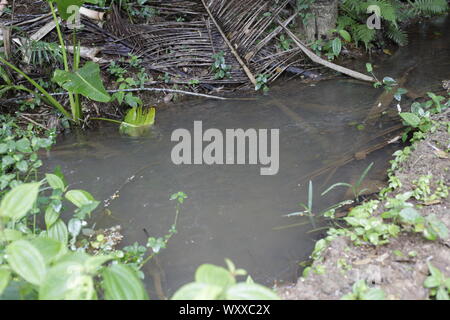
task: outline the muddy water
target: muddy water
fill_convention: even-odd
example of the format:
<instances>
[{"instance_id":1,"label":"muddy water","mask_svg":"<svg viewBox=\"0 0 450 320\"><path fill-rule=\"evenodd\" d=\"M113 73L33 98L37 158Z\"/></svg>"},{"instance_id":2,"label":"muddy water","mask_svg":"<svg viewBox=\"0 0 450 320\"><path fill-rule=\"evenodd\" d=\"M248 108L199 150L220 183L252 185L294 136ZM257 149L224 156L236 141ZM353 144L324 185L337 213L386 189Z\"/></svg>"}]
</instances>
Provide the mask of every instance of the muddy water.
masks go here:
<instances>
[{"instance_id":1,"label":"muddy water","mask_svg":"<svg viewBox=\"0 0 450 320\"><path fill-rule=\"evenodd\" d=\"M108 199L119 190L118 197L108 205L111 215L100 209L94 216L98 227L122 226L126 244L146 242L145 228L152 236L163 236L173 222L175 204L168 200L170 194L179 191L187 193L189 198L183 206L178 228L179 233L171 240L169 247L159 255L159 269L151 266L146 269L148 289L154 292L154 279L161 279L164 291L169 295L181 285L192 280L196 268L203 263L223 264L224 257L232 259L237 266L247 269L254 279L270 285L274 279L292 281L298 276L300 262L307 258L321 231L314 231L304 218L288 218L283 215L299 211L299 202L307 202L307 175L335 160L342 158L344 152L358 152L358 144L395 123L387 117L372 127L358 128L381 92L366 84L344 79L338 79L309 85L294 81L273 88L268 96L251 101L228 101L194 100L157 112L157 125L151 135L139 138L121 137L116 127L107 127L61 138L57 146L48 156L46 164L49 169L60 164L72 188L82 188L91 192L99 201ZM280 129L280 170L276 176L260 176L259 166L240 165L216 166L175 166L171 160L171 150L175 144L170 139L172 132L180 127L192 130L194 121L203 121L203 128L216 128L222 130L235 128ZM448 78L450 67L448 39L442 37L449 24L448 20L420 26L412 32L410 46L401 49L376 69L378 74L398 77L412 65L417 65L407 83L408 88L420 91L437 87L438 81ZM345 191L337 192L326 198L319 197L322 190L334 182L353 182L370 162L376 163L368 179L369 184L377 185L377 178L382 177L390 156L397 146L392 146L339 169L332 175L327 174L313 179L315 191L314 207L320 209L341 200ZM279 227L304 222L303 226L284 228Z\"/></svg>"}]
</instances>

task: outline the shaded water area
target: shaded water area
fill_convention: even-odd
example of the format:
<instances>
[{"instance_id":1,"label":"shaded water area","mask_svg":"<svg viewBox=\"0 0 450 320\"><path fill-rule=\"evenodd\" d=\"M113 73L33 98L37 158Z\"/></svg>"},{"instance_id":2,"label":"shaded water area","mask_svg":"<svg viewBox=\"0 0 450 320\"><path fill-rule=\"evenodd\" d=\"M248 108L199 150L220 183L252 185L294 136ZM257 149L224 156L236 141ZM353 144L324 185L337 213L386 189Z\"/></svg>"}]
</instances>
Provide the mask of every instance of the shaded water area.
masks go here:
<instances>
[{"instance_id":1,"label":"shaded water area","mask_svg":"<svg viewBox=\"0 0 450 320\"><path fill-rule=\"evenodd\" d=\"M155 130L147 137L133 138L120 135L116 126L108 126L79 134L60 137L59 143L48 155L45 162L49 172L57 165L61 166L71 187L88 190L99 200L106 200L119 191L108 207L111 216L100 210L93 216L99 229L121 224L125 239L124 244L147 243L145 229L153 236L164 236L172 223L174 216L174 203L167 199L172 193L180 191L187 193L189 198L183 206L178 225L178 232L158 258L160 267L148 266L145 271L148 290L154 293L154 280L159 278L168 297L182 285L193 280L195 269L202 263L224 264L224 257L230 258L238 267L246 269L256 281L271 285L275 281L295 281L300 271L299 262L307 259L322 231L315 231L305 218L286 218L286 214L300 210L299 203L307 201L308 174L341 157L346 152L355 152L380 131L398 123L393 117L385 116L373 126L357 127L365 118L382 91L367 84L343 78L307 85L295 80L272 88L270 94L252 101L227 101L193 100L158 111ZM203 121L203 129L216 128L222 131L235 128L280 129L280 170L276 176L260 176L260 165L187 165L175 166L171 160L171 151L176 143L170 141L172 132L180 127L192 131L194 121ZM411 32L410 45L401 49L375 69L376 75L399 77L410 67L415 66L404 86L419 93L437 89L440 80L449 78L450 71L449 20L440 19L430 23L420 25ZM390 156L400 146L391 145L359 161L354 161L334 172L313 178L314 188L314 207L320 209L342 200L346 190L339 190L326 197L320 197L320 193L334 182L353 182L372 161L375 165L366 181L374 186L384 178ZM304 222L301 226L289 228L278 227Z\"/></svg>"}]
</instances>

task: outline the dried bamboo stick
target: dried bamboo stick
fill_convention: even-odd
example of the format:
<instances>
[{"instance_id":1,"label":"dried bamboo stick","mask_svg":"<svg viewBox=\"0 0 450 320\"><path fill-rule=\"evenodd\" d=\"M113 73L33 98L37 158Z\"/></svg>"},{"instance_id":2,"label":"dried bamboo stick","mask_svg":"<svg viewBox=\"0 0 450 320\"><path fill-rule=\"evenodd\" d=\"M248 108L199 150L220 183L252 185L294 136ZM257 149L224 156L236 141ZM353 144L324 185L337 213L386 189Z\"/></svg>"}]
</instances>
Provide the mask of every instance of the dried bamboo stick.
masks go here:
<instances>
[{"instance_id":1,"label":"dried bamboo stick","mask_svg":"<svg viewBox=\"0 0 450 320\"><path fill-rule=\"evenodd\" d=\"M349 69L335 64L325 60L315 54L304 45L297 36L296 36L286 27L283 24L278 18L277 20L278 24L283 28L290 37L312 61L322 65L339 72L360 80L371 82L377 82L374 78L355 71Z\"/></svg>"},{"instance_id":2,"label":"dried bamboo stick","mask_svg":"<svg viewBox=\"0 0 450 320\"><path fill-rule=\"evenodd\" d=\"M216 27L227 45L241 66L253 85L256 86L257 82L255 77L242 59L230 41L225 34L215 18L206 3L205 0L201 0L203 5L204 5L205 9Z\"/></svg>"}]
</instances>

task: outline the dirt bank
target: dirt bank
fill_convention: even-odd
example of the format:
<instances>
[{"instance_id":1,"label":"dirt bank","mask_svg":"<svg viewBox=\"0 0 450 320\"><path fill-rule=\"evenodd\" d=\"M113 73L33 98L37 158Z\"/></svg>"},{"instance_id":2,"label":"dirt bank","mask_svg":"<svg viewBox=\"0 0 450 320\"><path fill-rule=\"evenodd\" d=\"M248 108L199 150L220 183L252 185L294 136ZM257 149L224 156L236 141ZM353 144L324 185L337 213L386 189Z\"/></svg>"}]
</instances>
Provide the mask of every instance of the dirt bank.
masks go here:
<instances>
[{"instance_id":1,"label":"dirt bank","mask_svg":"<svg viewBox=\"0 0 450 320\"><path fill-rule=\"evenodd\" d=\"M397 237L389 237L389 243L382 245L373 245L364 240L357 246L348 236L330 236L318 243L312 257L314 261L306 277L300 278L296 284L278 288L279 294L285 299L339 299L352 292L352 287L358 280L364 280L369 287L382 289L385 299L428 299L431 291L423 286L429 274L428 262L441 271L446 277L450 277L450 240L446 239L428 240L420 233L402 225ZM399 155L393 162L391 180L399 187L383 196L378 198L379 204L376 210L372 213L374 217L379 217L387 211L388 200L408 192L417 192L420 178L424 183L422 187L430 186L430 194L437 194L437 190L445 190L440 196L430 198L425 201L417 200L413 197L408 200L424 218L433 215L450 229L450 198L447 193L450 185L450 161L448 151L450 147L450 109L445 112L433 119L439 123L437 130L429 134L424 140L414 143L411 147L412 153L404 160L400 161ZM397 224L390 219L380 219L381 223ZM431 177L428 184L425 178L426 176ZM404 151L400 157L408 153Z\"/></svg>"}]
</instances>

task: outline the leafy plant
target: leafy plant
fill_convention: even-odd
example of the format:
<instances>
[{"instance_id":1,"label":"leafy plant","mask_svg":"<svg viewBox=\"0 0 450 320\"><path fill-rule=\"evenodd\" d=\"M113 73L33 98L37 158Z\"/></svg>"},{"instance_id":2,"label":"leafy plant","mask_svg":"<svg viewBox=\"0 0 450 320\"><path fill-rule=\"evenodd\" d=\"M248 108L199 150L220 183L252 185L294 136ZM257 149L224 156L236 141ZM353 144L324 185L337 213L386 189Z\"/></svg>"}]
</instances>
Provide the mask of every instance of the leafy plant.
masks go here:
<instances>
[{"instance_id":1,"label":"leafy plant","mask_svg":"<svg viewBox=\"0 0 450 320\"><path fill-rule=\"evenodd\" d=\"M125 133L131 136L141 136L147 132L150 127L154 124L155 120L156 108L151 108L144 110L141 105L138 107L134 107L129 110L126 115L122 123L120 128L121 132Z\"/></svg>"},{"instance_id":2,"label":"leafy plant","mask_svg":"<svg viewBox=\"0 0 450 320\"><path fill-rule=\"evenodd\" d=\"M435 267L428 261L428 266L430 274L426 279L424 283L424 287L430 289L430 296L436 298L436 300L450 300L449 293L450 295L450 278L445 277L445 276L439 269Z\"/></svg>"},{"instance_id":3,"label":"leafy plant","mask_svg":"<svg viewBox=\"0 0 450 320\"><path fill-rule=\"evenodd\" d=\"M368 287L365 281L366 280L359 280L353 285L352 290L352 292L346 295L345 295L340 299L345 300L384 300L385 298L385 294L382 289L376 288L372 288Z\"/></svg>"},{"instance_id":4,"label":"leafy plant","mask_svg":"<svg viewBox=\"0 0 450 320\"><path fill-rule=\"evenodd\" d=\"M227 65L225 59L225 55L223 51L218 52L211 57L215 60L212 66L212 70L214 74L214 78L217 79L221 79L228 78L232 77L230 72L231 68L232 67Z\"/></svg>"},{"instance_id":5,"label":"leafy plant","mask_svg":"<svg viewBox=\"0 0 450 320\"><path fill-rule=\"evenodd\" d=\"M68 249L69 231L67 225L60 219L62 195L78 208L75 212L74 219L82 219L91 213L99 203L94 200L91 195L84 191L78 190L67 190L64 181L56 175L48 174L45 180L33 183L25 183L15 187L4 196L0 204L0 251L2 255L6 254L6 259L0 260L0 295L7 299L15 299L22 298L51 300L55 299L84 300L97 299L100 292L107 299L146 299L147 295L142 284L134 271L127 266L119 263L104 265L116 258L111 255L103 255L91 256L81 251L74 252ZM31 230L27 225L28 216L38 204L38 196L44 189L40 189L46 183L52 190L51 201L46 205L45 214L46 230L39 231L35 224ZM100 286L94 285L97 280L101 279Z\"/></svg>"},{"instance_id":6,"label":"leafy plant","mask_svg":"<svg viewBox=\"0 0 450 320\"><path fill-rule=\"evenodd\" d=\"M353 185L346 183L337 183L331 186L320 195L324 196L325 195L337 187L346 187L352 190L354 197L355 200L358 201L362 193L363 193L368 190L366 188L362 189L361 188L362 183L371 169L375 163L371 163L363 172L354 185Z\"/></svg>"},{"instance_id":7,"label":"leafy plant","mask_svg":"<svg viewBox=\"0 0 450 320\"><path fill-rule=\"evenodd\" d=\"M277 300L279 299L273 291L261 285L254 283L250 276L245 282L237 282L237 276L244 276L248 273L242 269L236 269L234 265L230 260L226 259L228 269L210 264L201 265L197 270L195 274L195 282L190 283L183 286L173 295L172 300Z\"/></svg>"},{"instance_id":8,"label":"leafy plant","mask_svg":"<svg viewBox=\"0 0 450 320\"><path fill-rule=\"evenodd\" d=\"M259 74L256 78L256 82L255 91L258 91L262 89L264 93L266 93L270 90L267 84L269 80L267 75L263 74Z\"/></svg>"},{"instance_id":9,"label":"leafy plant","mask_svg":"<svg viewBox=\"0 0 450 320\"><path fill-rule=\"evenodd\" d=\"M300 202L300 206L306 210L299 212L291 213L287 215L287 217L302 216L308 216L313 227L316 228L316 221L318 217L323 217L333 219L335 218L334 215L337 209L349 204L353 203L353 201L343 201L328 208L320 212L316 213L313 210L313 184L310 180L308 188L308 199L307 204L301 203ZM291 225L287 227L293 227L297 225Z\"/></svg>"},{"instance_id":10,"label":"leafy plant","mask_svg":"<svg viewBox=\"0 0 450 320\"><path fill-rule=\"evenodd\" d=\"M100 72L98 65L92 62L88 62L83 68L79 69L80 59L79 44L75 45L74 52L73 67L70 71L67 51L54 5L55 2L59 8L58 13L63 20L67 20L69 16L67 9L72 5L81 6L85 1L83 0L48 0L52 16L55 23L62 55L64 70L56 70L53 80L68 91L71 113L67 112L63 106L40 85L21 70L0 56L0 62L12 69L21 75L44 96L48 103L54 107L70 120L79 123L82 115L82 111L78 94L81 94L90 99L102 102L106 102L111 99L103 87L99 72ZM15 89L22 89L25 87L15 87Z\"/></svg>"},{"instance_id":11,"label":"leafy plant","mask_svg":"<svg viewBox=\"0 0 450 320\"><path fill-rule=\"evenodd\" d=\"M34 130L33 126L29 125L25 130L19 127L16 123L14 119L3 115L0 118L1 122L0 133L0 153L1 157L0 170L0 196L4 190L18 185L21 181L26 180L30 177L36 177L38 169L42 166L42 162L38 157L39 150L44 149L49 149L54 142L55 137L53 132L47 132L45 136L40 137Z\"/></svg>"}]
</instances>

